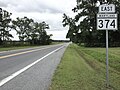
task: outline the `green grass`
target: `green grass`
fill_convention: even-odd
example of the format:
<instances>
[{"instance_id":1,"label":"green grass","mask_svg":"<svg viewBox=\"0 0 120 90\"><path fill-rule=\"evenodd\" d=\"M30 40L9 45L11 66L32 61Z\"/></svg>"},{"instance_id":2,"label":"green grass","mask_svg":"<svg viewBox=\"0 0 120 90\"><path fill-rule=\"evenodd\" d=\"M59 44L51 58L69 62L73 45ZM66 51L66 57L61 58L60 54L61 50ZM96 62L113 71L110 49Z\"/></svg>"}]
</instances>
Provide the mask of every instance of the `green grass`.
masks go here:
<instances>
[{"instance_id":1,"label":"green grass","mask_svg":"<svg viewBox=\"0 0 120 90\"><path fill-rule=\"evenodd\" d=\"M106 88L106 73L105 56L105 48L86 48L80 47L74 44L70 44L72 45L69 45L62 58L61 62L58 66L53 77L51 87L50 85L50 90L120 90L120 70L119 72L120 64L120 48L111 48L109 49L110 69L109 67L110 75L110 87L108 88Z\"/></svg>"}]
</instances>

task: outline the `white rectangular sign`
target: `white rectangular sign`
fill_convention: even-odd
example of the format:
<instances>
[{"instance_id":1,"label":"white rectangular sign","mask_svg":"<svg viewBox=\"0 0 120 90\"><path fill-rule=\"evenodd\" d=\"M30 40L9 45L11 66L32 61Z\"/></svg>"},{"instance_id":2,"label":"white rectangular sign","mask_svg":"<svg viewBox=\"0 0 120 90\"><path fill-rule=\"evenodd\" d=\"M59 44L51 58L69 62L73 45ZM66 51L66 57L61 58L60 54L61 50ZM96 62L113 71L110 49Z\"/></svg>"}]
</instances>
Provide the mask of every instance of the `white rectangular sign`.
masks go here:
<instances>
[{"instance_id":1,"label":"white rectangular sign","mask_svg":"<svg viewBox=\"0 0 120 90\"><path fill-rule=\"evenodd\" d=\"M97 14L97 30L117 30L117 14Z\"/></svg>"},{"instance_id":2,"label":"white rectangular sign","mask_svg":"<svg viewBox=\"0 0 120 90\"><path fill-rule=\"evenodd\" d=\"M103 4L99 6L99 13L115 13L115 5L113 4Z\"/></svg>"}]
</instances>

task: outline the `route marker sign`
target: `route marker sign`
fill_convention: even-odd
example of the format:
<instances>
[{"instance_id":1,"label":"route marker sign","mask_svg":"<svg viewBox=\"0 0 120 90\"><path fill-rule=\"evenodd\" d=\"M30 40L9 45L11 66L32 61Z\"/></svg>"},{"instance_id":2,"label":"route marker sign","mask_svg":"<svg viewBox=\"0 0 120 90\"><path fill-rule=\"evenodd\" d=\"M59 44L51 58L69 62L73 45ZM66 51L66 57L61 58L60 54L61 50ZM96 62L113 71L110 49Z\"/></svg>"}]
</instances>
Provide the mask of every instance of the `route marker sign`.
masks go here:
<instances>
[{"instance_id":1,"label":"route marker sign","mask_svg":"<svg viewBox=\"0 0 120 90\"><path fill-rule=\"evenodd\" d=\"M117 14L97 14L97 30L117 30Z\"/></svg>"},{"instance_id":2,"label":"route marker sign","mask_svg":"<svg viewBox=\"0 0 120 90\"><path fill-rule=\"evenodd\" d=\"M108 30L117 30L117 14L115 14L115 5L113 4L103 4L99 6L99 13L97 15L97 30L105 30L106 32L106 84L108 88L109 86L109 67L108 52Z\"/></svg>"},{"instance_id":3,"label":"route marker sign","mask_svg":"<svg viewBox=\"0 0 120 90\"><path fill-rule=\"evenodd\" d=\"M110 5L106 4L103 4L99 6L99 13L115 13L115 5L113 4L108 4Z\"/></svg>"}]
</instances>

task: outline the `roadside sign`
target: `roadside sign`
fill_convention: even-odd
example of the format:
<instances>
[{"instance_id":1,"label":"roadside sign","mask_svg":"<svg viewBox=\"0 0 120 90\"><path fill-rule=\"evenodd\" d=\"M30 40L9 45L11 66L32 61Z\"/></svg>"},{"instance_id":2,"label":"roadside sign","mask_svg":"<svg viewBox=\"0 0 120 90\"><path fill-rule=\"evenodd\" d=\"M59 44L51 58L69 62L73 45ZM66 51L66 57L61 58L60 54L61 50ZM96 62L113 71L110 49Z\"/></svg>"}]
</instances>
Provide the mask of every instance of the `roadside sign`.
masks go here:
<instances>
[{"instance_id":1,"label":"roadside sign","mask_svg":"<svg viewBox=\"0 0 120 90\"><path fill-rule=\"evenodd\" d=\"M117 30L117 14L97 14L97 30Z\"/></svg>"},{"instance_id":2,"label":"roadside sign","mask_svg":"<svg viewBox=\"0 0 120 90\"><path fill-rule=\"evenodd\" d=\"M99 13L97 15L97 30L105 30L106 32L106 84L108 88L109 86L109 67L108 52L108 30L117 30L117 14L115 14L115 5L113 4L103 4L99 6Z\"/></svg>"},{"instance_id":3,"label":"roadside sign","mask_svg":"<svg viewBox=\"0 0 120 90\"><path fill-rule=\"evenodd\" d=\"M103 4L99 6L99 13L115 13L115 5L113 4Z\"/></svg>"}]
</instances>

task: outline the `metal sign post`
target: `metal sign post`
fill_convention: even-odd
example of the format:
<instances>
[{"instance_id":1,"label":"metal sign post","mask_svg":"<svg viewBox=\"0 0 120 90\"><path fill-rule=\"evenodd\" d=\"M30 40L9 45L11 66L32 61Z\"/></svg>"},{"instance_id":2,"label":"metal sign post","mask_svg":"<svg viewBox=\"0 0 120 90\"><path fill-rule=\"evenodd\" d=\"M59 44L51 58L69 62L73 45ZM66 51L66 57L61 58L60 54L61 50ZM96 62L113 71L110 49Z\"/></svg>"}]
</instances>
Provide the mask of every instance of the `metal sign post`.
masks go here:
<instances>
[{"instance_id":1,"label":"metal sign post","mask_svg":"<svg viewBox=\"0 0 120 90\"><path fill-rule=\"evenodd\" d=\"M109 68L107 67L109 67L108 54L108 30L106 30L106 84L108 88L109 86Z\"/></svg>"},{"instance_id":2,"label":"metal sign post","mask_svg":"<svg viewBox=\"0 0 120 90\"><path fill-rule=\"evenodd\" d=\"M97 15L97 30L106 30L106 84L108 88L109 86L109 68L108 53L108 30L117 30L117 14L115 14L115 5L113 4L102 4L104 5L100 5L99 8L99 13Z\"/></svg>"}]
</instances>

